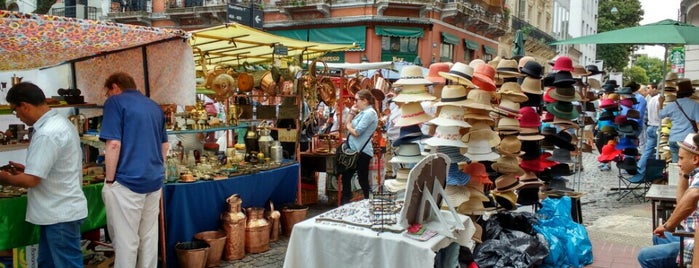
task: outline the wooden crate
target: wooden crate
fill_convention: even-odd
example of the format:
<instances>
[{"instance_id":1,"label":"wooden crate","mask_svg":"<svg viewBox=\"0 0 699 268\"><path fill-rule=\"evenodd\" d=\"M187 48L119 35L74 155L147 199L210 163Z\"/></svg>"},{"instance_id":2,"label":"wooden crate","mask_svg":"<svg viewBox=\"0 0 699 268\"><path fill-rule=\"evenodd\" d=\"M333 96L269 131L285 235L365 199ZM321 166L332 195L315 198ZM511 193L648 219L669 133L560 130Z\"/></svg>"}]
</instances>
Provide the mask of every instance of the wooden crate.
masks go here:
<instances>
[{"instance_id":1,"label":"wooden crate","mask_svg":"<svg viewBox=\"0 0 699 268\"><path fill-rule=\"evenodd\" d=\"M316 186L314 185L306 184L302 184L302 204L306 205L309 204L317 204L318 202L318 190Z\"/></svg>"}]
</instances>

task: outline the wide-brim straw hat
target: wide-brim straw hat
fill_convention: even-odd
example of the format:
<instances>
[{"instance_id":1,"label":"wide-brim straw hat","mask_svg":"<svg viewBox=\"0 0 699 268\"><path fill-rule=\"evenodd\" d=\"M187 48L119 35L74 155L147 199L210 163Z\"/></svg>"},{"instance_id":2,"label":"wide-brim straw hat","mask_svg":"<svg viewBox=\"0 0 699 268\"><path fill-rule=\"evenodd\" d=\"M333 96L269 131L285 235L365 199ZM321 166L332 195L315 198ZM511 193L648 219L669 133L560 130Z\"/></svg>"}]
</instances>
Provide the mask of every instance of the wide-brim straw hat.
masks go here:
<instances>
[{"instance_id":1,"label":"wide-brim straw hat","mask_svg":"<svg viewBox=\"0 0 699 268\"><path fill-rule=\"evenodd\" d=\"M502 191L493 190L491 193L495 201L498 205L504 209L508 210L512 210L516 208L517 195L515 194L514 190Z\"/></svg>"},{"instance_id":2,"label":"wide-brim straw hat","mask_svg":"<svg viewBox=\"0 0 699 268\"><path fill-rule=\"evenodd\" d=\"M475 121L486 121L490 124L494 123L494 119L490 116L490 112L486 110L467 108L465 110L464 116L465 120L473 125L474 120Z\"/></svg>"},{"instance_id":3,"label":"wide-brim straw hat","mask_svg":"<svg viewBox=\"0 0 699 268\"><path fill-rule=\"evenodd\" d=\"M467 133L462 136L462 141L468 144L471 139L484 139L488 141L489 146L494 147L498 146L500 144L501 140L500 136L485 123L480 122L473 124L471 129Z\"/></svg>"},{"instance_id":4,"label":"wide-brim straw hat","mask_svg":"<svg viewBox=\"0 0 699 268\"><path fill-rule=\"evenodd\" d=\"M472 126L464 120L464 110L462 107L447 105L439 107L438 115L434 118L427 122L435 125L442 126L456 126L464 128L468 128Z\"/></svg>"},{"instance_id":5,"label":"wide-brim straw hat","mask_svg":"<svg viewBox=\"0 0 699 268\"><path fill-rule=\"evenodd\" d=\"M400 78L392 85L429 85L433 83L426 79L423 74L421 66L411 65L409 66L404 66L401 70Z\"/></svg>"},{"instance_id":6,"label":"wide-brim straw hat","mask_svg":"<svg viewBox=\"0 0 699 268\"><path fill-rule=\"evenodd\" d=\"M520 103L528 101L528 97L523 93L520 85L515 82L505 82L500 88L500 89L496 91L496 95L501 99L508 99L514 102Z\"/></svg>"},{"instance_id":7,"label":"wide-brim straw hat","mask_svg":"<svg viewBox=\"0 0 699 268\"><path fill-rule=\"evenodd\" d=\"M516 156L507 156L501 155L501 157L497 159L495 163L492 164L492 167L496 172L504 174L511 174L519 176L523 175L525 173L523 169L519 166L519 162Z\"/></svg>"},{"instance_id":8,"label":"wide-brim straw hat","mask_svg":"<svg viewBox=\"0 0 699 268\"><path fill-rule=\"evenodd\" d=\"M499 104L494 110L495 113L506 117L517 118L521 115L519 113L521 106L520 108L520 104L509 99L502 99Z\"/></svg>"},{"instance_id":9,"label":"wide-brim straw hat","mask_svg":"<svg viewBox=\"0 0 699 268\"><path fill-rule=\"evenodd\" d=\"M521 155L520 154L522 145L520 140L515 136L506 136L502 138L500 143L497 147L498 152L502 155L509 156Z\"/></svg>"},{"instance_id":10,"label":"wide-brim straw hat","mask_svg":"<svg viewBox=\"0 0 699 268\"><path fill-rule=\"evenodd\" d=\"M491 102L492 97L492 93L484 90L478 89L473 89L468 92L467 99L464 106L468 108L485 110L489 111L493 110Z\"/></svg>"},{"instance_id":11,"label":"wide-brim straw hat","mask_svg":"<svg viewBox=\"0 0 699 268\"><path fill-rule=\"evenodd\" d=\"M419 145L415 143L406 143L399 146L395 152L393 157L389 161L389 163L402 163L413 164L418 162L424 158L424 155L422 155Z\"/></svg>"},{"instance_id":12,"label":"wide-brim straw hat","mask_svg":"<svg viewBox=\"0 0 699 268\"><path fill-rule=\"evenodd\" d=\"M394 192L398 192L402 190L405 190L407 186L408 176L409 173L411 169L409 168L401 168L396 171L396 178L394 179L388 179L384 181L384 185L389 191Z\"/></svg>"},{"instance_id":13,"label":"wide-brim straw hat","mask_svg":"<svg viewBox=\"0 0 699 268\"><path fill-rule=\"evenodd\" d=\"M460 106L462 107L465 106L467 98L467 91L465 87L461 85L447 85L442 88L441 97L438 102L432 105L435 106L441 106L445 105Z\"/></svg>"},{"instance_id":14,"label":"wide-brim straw hat","mask_svg":"<svg viewBox=\"0 0 699 268\"><path fill-rule=\"evenodd\" d=\"M525 77L520 87L522 91L528 93L533 94L540 95L544 94L541 86L541 80L539 79L534 78L530 77Z\"/></svg>"},{"instance_id":15,"label":"wide-brim straw hat","mask_svg":"<svg viewBox=\"0 0 699 268\"><path fill-rule=\"evenodd\" d=\"M584 76L588 76L592 73L590 72L588 72L584 66L580 65L574 65L574 70L570 73L572 74L574 78L580 78Z\"/></svg>"},{"instance_id":16,"label":"wide-brim straw hat","mask_svg":"<svg viewBox=\"0 0 699 268\"><path fill-rule=\"evenodd\" d=\"M433 95L428 92L426 86L422 85L403 85L397 95L391 99L395 102L404 103L412 102L431 101L437 99L437 97Z\"/></svg>"},{"instance_id":17,"label":"wide-brim straw hat","mask_svg":"<svg viewBox=\"0 0 699 268\"><path fill-rule=\"evenodd\" d=\"M401 116L396 121L394 126L401 127L405 126L414 125L426 122L433 118L425 112L420 103L416 102L411 102L409 103L405 103L400 106L401 112Z\"/></svg>"},{"instance_id":18,"label":"wide-brim straw hat","mask_svg":"<svg viewBox=\"0 0 699 268\"><path fill-rule=\"evenodd\" d=\"M521 140L522 141L537 141L542 140L546 137L543 135L541 135L538 128L524 128L520 127L520 131L518 135L517 134L517 139Z\"/></svg>"},{"instance_id":19,"label":"wide-brim straw hat","mask_svg":"<svg viewBox=\"0 0 699 268\"><path fill-rule=\"evenodd\" d=\"M448 146L459 147L461 148L466 147L466 144L461 140L460 127L454 126L437 126L433 137L426 139L423 143L433 146Z\"/></svg>"},{"instance_id":20,"label":"wide-brim straw hat","mask_svg":"<svg viewBox=\"0 0 699 268\"><path fill-rule=\"evenodd\" d=\"M501 156L494 152L491 147L489 143L488 139L470 139L467 145L467 152L464 154L472 161L493 161Z\"/></svg>"},{"instance_id":21,"label":"wide-brim straw hat","mask_svg":"<svg viewBox=\"0 0 699 268\"><path fill-rule=\"evenodd\" d=\"M474 88L476 87L472 82L472 76L475 69L470 66L460 62L456 62L451 68L448 72L438 72L439 76L451 81L456 82L456 83L470 88Z\"/></svg>"},{"instance_id":22,"label":"wide-brim straw hat","mask_svg":"<svg viewBox=\"0 0 699 268\"><path fill-rule=\"evenodd\" d=\"M514 118L506 117L505 118L504 116L499 118L497 126L497 130L500 131L513 131L518 132L520 129L518 120Z\"/></svg>"},{"instance_id":23,"label":"wide-brim straw hat","mask_svg":"<svg viewBox=\"0 0 699 268\"><path fill-rule=\"evenodd\" d=\"M447 185L445 188L446 198L451 206L455 208L459 207L463 203L469 200L471 192L467 190L465 185L460 186L454 185Z\"/></svg>"}]
</instances>

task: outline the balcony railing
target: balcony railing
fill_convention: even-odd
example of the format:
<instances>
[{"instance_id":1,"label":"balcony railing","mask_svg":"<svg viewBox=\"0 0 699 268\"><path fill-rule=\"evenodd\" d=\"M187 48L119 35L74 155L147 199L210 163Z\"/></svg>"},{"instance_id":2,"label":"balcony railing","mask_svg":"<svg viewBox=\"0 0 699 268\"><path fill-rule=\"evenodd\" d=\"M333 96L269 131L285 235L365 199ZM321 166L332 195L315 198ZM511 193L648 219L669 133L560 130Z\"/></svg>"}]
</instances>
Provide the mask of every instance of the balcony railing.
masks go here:
<instances>
[{"instance_id":1,"label":"balcony railing","mask_svg":"<svg viewBox=\"0 0 699 268\"><path fill-rule=\"evenodd\" d=\"M49 13L50 15L67 17L68 16L83 19L98 20L101 13L97 7L93 7L84 5L79 5L75 6L69 6L58 8L52 8Z\"/></svg>"},{"instance_id":2,"label":"balcony railing","mask_svg":"<svg viewBox=\"0 0 699 268\"><path fill-rule=\"evenodd\" d=\"M527 37L525 37L529 40L533 40L532 39L540 41L551 48L555 48L555 46L549 44L556 41L556 39L550 35L542 31L530 24L512 15L512 31L520 30L520 28L524 32L528 32Z\"/></svg>"},{"instance_id":3,"label":"balcony railing","mask_svg":"<svg viewBox=\"0 0 699 268\"><path fill-rule=\"evenodd\" d=\"M281 0L276 2L276 6L279 7L297 7L314 6L318 4L324 4L329 3L329 0Z\"/></svg>"}]
</instances>

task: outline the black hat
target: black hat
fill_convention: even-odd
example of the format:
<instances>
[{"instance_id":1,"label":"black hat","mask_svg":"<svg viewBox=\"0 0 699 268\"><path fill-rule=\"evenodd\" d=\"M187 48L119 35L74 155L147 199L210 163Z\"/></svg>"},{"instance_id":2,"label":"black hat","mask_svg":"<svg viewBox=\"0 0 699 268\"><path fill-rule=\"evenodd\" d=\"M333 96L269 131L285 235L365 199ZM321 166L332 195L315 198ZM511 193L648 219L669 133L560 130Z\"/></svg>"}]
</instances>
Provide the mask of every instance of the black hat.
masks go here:
<instances>
[{"instance_id":1,"label":"black hat","mask_svg":"<svg viewBox=\"0 0 699 268\"><path fill-rule=\"evenodd\" d=\"M547 140L557 147L568 150L569 151L575 151L576 147L572 142L572 135L564 130L560 130L556 135L553 135L545 136L545 140Z\"/></svg>"},{"instance_id":2,"label":"black hat","mask_svg":"<svg viewBox=\"0 0 699 268\"><path fill-rule=\"evenodd\" d=\"M599 70L598 66L594 65L588 65L584 68L589 72L590 72L590 76L598 74L602 74L605 72Z\"/></svg>"},{"instance_id":3,"label":"black hat","mask_svg":"<svg viewBox=\"0 0 699 268\"><path fill-rule=\"evenodd\" d=\"M630 88L632 92L635 92L639 90L640 88L640 84L636 83L635 81L631 81L624 86Z\"/></svg>"},{"instance_id":4,"label":"black hat","mask_svg":"<svg viewBox=\"0 0 699 268\"><path fill-rule=\"evenodd\" d=\"M627 148L623 149L622 154L628 156L638 156L640 155L638 149L639 148L633 147L631 148Z\"/></svg>"},{"instance_id":5,"label":"black hat","mask_svg":"<svg viewBox=\"0 0 699 268\"><path fill-rule=\"evenodd\" d=\"M574 80L572 75L571 72L565 71L559 71L555 73L555 78L553 84L554 86L559 87L567 87L571 86L575 84L575 80Z\"/></svg>"},{"instance_id":6,"label":"black hat","mask_svg":"<svg viewBox=\"0 0 699 268\"><path fill-rule=\"evenodd\" d=\"M616 80L608 80L602 85L602 89L604 89L604 92L607 93L613 93L619 85L618 85Z\"/></svg>"},{"instance_id":7,"label":"black hat","mask_svg":"<svg viewBox=\"0 0 699 268\"><path fill-rule=\"evenodd\" d=\"M598 120L603 121L613 120L615 118L614 113L613 111L609 110L604 110L600 115L598 119Z\"/></svg>"},{"instance_id":8,"label":"black hat","mask_svg":"<svg viewBox=\"0 0 699 268\"><path fill-rule=\"evenodd\" d=\"M532 78L541 79L542 77L542 68L543 68L538 62L531 60L526 62L524 66L520 69L520 72L525 74Z\"/></svg>"},{"instance_id":9,"label":"black hat","mask_svg":"<svg viewBox=\"0 0 699 268\"><path fill-rule=\"evenodd\" d=\"M538 141L532 141L522 140L521 143L521 149L524 153L524 154L520 156L523 160L532 160L537 159L539 158L541 154L541 150Z\"/></svg>"},{"instance_id":10,"label":"black hat","mask_svg":"<svg viewBox=\"0 0 699 268\"><path fill-rule=\"evenodd\" d=\"M616 93L621 94L633 94L633 91L631 87L625 86L626 87L622 87L616 91Z\"/></svg>"},{"instance_id":11,"label":"black hat","mask_svg":"<svg viewBox=\"0 0 699 268\"><path fill-rule=\"evenodd\" d=\"M572 175L569 164L564 163L560 163L556 165L555 165L550 168L550 173L552 177L567 176ZM551 180L555 182L556 179Z\"/></svg>"},{"instance_id":12,"label":"black hat","mask_svg":"<svg viewBox=\"0 0 699 268\"><path fill-rule=\"evenodd\" d=\"M527 97L528 98L527 101L520 103L520 106L523 107L533 106L534 107L538 107L542 105L542 99L543 101L542 94L535 94L524 92L523 92Z\"/></svg>"},{"instance_id":13,"label":"black hat","mask_svg":"<svg viewBox=\"0 0 699 268\"><path fill-rule=\"evenodd\" d=\"M555 77L556 73L549 73L543 78L542 83L544 87L550 87L554 86Z\"/></svg>"},{"instance_id":14,"label":"black hat","mask_svg":"<svg viewBox=\"0 0 699 268\"><path fill-rule=\"evenodd\" d=\"M533 187L529 188L521 188L518 192L518 196L517 203L521 205L531 205L538 204L539 202L539 187Z\"/></svg>"}]
</instances>

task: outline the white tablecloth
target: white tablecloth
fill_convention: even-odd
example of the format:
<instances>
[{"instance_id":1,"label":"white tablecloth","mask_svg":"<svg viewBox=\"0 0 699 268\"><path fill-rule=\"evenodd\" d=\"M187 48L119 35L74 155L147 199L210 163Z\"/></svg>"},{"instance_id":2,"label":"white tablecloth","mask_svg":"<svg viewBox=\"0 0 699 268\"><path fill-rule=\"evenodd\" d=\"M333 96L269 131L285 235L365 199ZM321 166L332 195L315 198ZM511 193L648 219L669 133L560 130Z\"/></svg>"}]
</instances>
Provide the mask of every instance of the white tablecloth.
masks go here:
<instances>
[{"instance_id":1,"label":"white tablecloth","mask_svg":"<svg viewBox=\"0 0 699 268\"><path fill-rule=\"evenodd\" d=\"M315 218L308 219L295 225L288 245L284 264L285 268L301 267L305 268L376 267L434 267L436 252L454 242L473 249L474 243L471 239L475 231L475 227L468 216L458 215L466 229L456 232L456 239L449 238L439 234L426 241L419 241L406 237L401 233L395 233L387 232L379 233L370 229L358 227L327 221L316 222ZM446 217L450 215L445 211L440 211ZM429 227L430 223L424 225Z\"/></svg>"}]
</instances>

